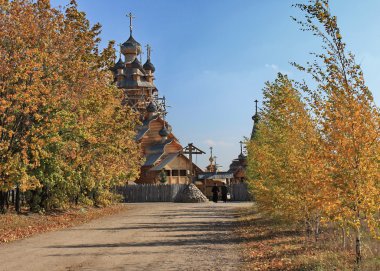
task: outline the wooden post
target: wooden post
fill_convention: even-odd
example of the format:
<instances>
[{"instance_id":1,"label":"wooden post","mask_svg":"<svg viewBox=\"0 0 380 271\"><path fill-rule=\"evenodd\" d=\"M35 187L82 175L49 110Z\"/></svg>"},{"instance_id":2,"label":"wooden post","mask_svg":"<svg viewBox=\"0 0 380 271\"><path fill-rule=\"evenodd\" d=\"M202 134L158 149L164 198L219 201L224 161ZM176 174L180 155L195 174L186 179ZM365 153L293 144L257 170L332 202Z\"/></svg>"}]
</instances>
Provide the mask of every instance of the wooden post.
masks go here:
<instances>
[{"instance_id":1,"label":"wooden post","mask_svg":"<svg viewBox=\"0 0 380 271\"><path fill-rule=\"evenodd\" d=\"M195 183L193 172L193 168L192 155L195 154L205 154L205 152L204 152L193 145L193 143L189 143L182 151L182 153L187 154L189 154L190 166L190 172L189 176L190 180L190 183Z\"/></svg>"}]
</instances>

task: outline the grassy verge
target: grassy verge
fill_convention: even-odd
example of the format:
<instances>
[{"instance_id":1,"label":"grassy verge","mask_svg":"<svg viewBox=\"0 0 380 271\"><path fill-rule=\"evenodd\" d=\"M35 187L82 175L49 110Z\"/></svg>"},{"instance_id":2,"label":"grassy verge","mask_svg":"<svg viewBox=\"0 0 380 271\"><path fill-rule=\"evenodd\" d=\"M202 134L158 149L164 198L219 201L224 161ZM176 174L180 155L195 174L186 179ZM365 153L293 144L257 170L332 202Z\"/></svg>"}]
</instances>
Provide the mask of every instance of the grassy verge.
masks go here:
<instances>
[{"instance_id":1,"label":"grassy verge","mask_svg":"<svg viewBox=\"0 0 380 271\"><path fill-rule=\"evenodd\" d=\"M47 214L43 214L27 213L19 215L11 213L3 215L0 215L0 244L5 243L24 238L37 234L45 232L57 230L82 224L98 218L110 215L115 214L126 209L126 206L122 204L116 204L104 208L86 207L78 207L63 211L52 212Z\"/></svg>"},{"instance_id":2,"label":"grassy verge","mask_svg":"<svg viewBox=\"0 0 380 271\"><path fill-rule=\"evenodd\" d=\"M264 217L255 210L242 210L242 215L237 232L244 240L244 250L245 260L248 270L258 270L262 271L271 270L294 270L303 271L314 270L319 271L348 270L352 271L354 268L354 253L352 238L348 236L346 248L343 248L343 244L341 232L333 228L323 228L318 241L311 237L306 236L305 232L298 227L284 222ZM366 236L363 247L364 261L361 271L376 271L380 270L380 241L371 239Z\"/></svg>"}]
</instances>

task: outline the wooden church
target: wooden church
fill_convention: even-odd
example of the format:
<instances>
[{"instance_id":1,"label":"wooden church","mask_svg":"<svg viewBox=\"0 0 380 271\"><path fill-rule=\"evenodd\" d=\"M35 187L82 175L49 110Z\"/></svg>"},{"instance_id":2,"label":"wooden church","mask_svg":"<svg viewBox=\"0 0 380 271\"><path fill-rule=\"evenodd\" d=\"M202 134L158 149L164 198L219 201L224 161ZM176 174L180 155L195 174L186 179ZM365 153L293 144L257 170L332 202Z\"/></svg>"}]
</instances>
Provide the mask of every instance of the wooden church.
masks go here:
<instances>
[{"instance_id":1,"label":"wooden church","mask_svg":"<svg viewBox=\"0 0 380 271\"><path fill-rule=\"evenodd\" d=\"M116 86L124 91L124 98L123 103L127 104L139 113L142 124L138 129L135 140L140 144L142 153L145 158L145 161L141 168L140 178L135 183L155 184L153 183L182 184L191 182L191 176L196 176L203 171L194 164L183 154L183 147L173 133L170 125L165 119L167 112L166 110L165 97L159 97L158 90L154 83L154 76L155 68L151 61L151 49L149 45L146 46L147 54L147 60L143 65L139 60L139 56L141 61L142 46L133 38L132 31L132 19L134 18L131 13L128 16L130 20L130 35L127 41L120 45L120 57L112 69Z\"/></svg>"},{"instance_id":2,"label":"wooden church","mask_svg":"<svg viewBox=\"0 0 380 271\"><path fill-rule=\"evenodd\" d=\"M233 176L232 183L241 183L245 181L246 181L247 161L247 157L243 152L243 143L244 142L240 141L240 153L236 159L234 159L230 165L228 172L233 173ZM250 139L252 140L254 137L256 133L259 120L258 109L258 105L257 107L258 102L259 101L255 100L255 113L252 117L253 122L253 126Z\"/></svg>"}]
</instances>

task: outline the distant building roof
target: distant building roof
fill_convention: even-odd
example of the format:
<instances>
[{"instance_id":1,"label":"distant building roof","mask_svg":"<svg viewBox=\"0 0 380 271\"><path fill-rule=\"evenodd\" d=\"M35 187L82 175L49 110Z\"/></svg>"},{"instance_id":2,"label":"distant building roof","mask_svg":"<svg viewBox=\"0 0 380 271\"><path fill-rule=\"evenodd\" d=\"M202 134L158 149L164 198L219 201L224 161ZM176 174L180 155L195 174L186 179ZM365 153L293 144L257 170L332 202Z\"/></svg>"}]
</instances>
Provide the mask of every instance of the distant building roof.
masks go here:
<instances>
[{"instance_id":1,"label":"distant building roof","mask_svg":"<svg viewBox=\"0 0 380 271\"><path fill-rule=\"evenodd\" d=\"M135 137L135 140L138 141L144 136L149 129L149 127L147 126L142 126L138 131Z\"/></svg>"},{"instance_id":2,"label":"distant building roof","mask_svg":"<svg viewBox=\"0 0 380 271\"><path fill-rule=\"evenodd\" d=\"M153 166L163 154L163 152L158 152L160 153L155 153L147 155L146 160L143 166Z\"/></svg>"},{"instance_id":3,"label":"distant building roof","mask_svg":"<svg viewBox=\"0 0 380 271\"><path fill-rule=\"evenodd\" d=\"M170 139L163 142L164 143L159 143L154 145L148 146L147 149L149 153L163 153L164 151L165 146L168 144L172 143L174 141Z\"/></svg>"},{"instance_id":4,"label":"distant building roof","mask_svg":"<svg viewBox=\"0 0 380 271\"><path fill-rule=\"evenodd\" d=\"M234 173L226 172L207 172L198 175L198 179L202 180L207 179L211 180L212 179L230 179L234 177L233 174Z\"/></svg>"},{"instance_id":5,"label":"distant building roof","mask_svg":"<svg viewBox=\"0 0 380 271\"><path fill-rule=\"evenodd\" d=\"M153 116L153 117L149 119L145 119L142 124L143 125L139 127L137 133L135 137L135 140L138 141L142 139L142 138L146 133L149 129L149 125L151 121L155 120L159 117L157 116Z\"/></svg>"},{"instance_id":6,"label":"distant building roof","mask_svg":"<svg viewBox=\"0 0 380 271\"><path fill-rule=\"evenodd\" d=\"M151 171L158 171L162 170L165 166L175 159L179 154L178 152L176 153L171 153L169 154L161 161L154 167L149 170Z\"/></svg>"}]
</instances>

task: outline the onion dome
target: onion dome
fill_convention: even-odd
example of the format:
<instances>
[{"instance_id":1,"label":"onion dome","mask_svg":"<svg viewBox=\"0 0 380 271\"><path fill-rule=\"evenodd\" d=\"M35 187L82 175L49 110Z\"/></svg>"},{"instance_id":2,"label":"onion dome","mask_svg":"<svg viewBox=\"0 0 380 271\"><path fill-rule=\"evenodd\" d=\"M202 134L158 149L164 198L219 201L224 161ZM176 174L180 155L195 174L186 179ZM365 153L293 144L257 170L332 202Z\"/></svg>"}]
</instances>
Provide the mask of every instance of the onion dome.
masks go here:
<instances>
[{"instance_id":1,"label":"onion dome","mask_svg":"<svg viewBox=\"0 0 380 271\"><path fill-rule=\"evenodd\" d=\"M135 54L139 55L141 52L142 51L141 46L131 35L128 40L121 45L121 51L124 55L129 54Z\"/></svg>"},{"instance_id":2,"label":"onion dome","mask_svg":"<svg viewBox=\"0 0 380 271\"><path fill-rule=\"evenodd\" d=\"M125 63L123 62L121 58L119 58L118 62L113 65L115 66L110 67L110 70L113 71L117 71L119 69L123 69L125 67Z\"/></svg>"},{"instance_id":3,"label":"onion dome","mask_svg":"<svg viewBox=\"0 0 380 271\"><path fill-rule=\"evenodd\" d=\"M159 135L162 137L167 137L170 133L170 131L165 127L164 127L159 131Z\"/></svg>"},{"instance_id":4,"label":"onion dome","mask_svg":"<svg viewBox=\"0 0 380 271\"><path fill-rule=\"evenodd\" d=\"M134 68L138 69L143 70L143 68L140 62L136 56L135 59L132 63L131 67Z\"/></svg>"},{"instance_id":5,"label":"onion dome","mask_svg":"<svg viewBox=\"0 0 380 271\"><path fill-rule=\"evenodd\" d=\"M239 160L243 160L247 158L245 156L242 152L241 154L239 154L238 158Z\"/></svg>"},{"instance_id":6,"label":"onion dome","mask_svg":"<svg viewBox=\"0 0 380 271\"><path fill-rule=\"evenodd\" d=\"M118 61L113 68L115 70L119 69L123 69L125 67L125 63L123 62L121 58L120 57Z\"/></svg>"},{"instance_id":7,"label":"onion dome","mask_svg":"<svg viewBox=\"0 0 380 271\"><path fill-rule=\"evenodd\" d=\"M147 59L146 63L143 65L144 70L149 71L149 70L153 73L155 72L155 68L153 64L151 63L150 59Z\"/></svg>"},{"instance_id":8,"label":"onion dome","mask_svg":"<svg viewBox=\"0 0 380 271\"><path fill-rule=\"evenodd\" d=\"M148 106L146 108L147 112L152 113L156 112L157 110L157 109L156 105L152 102L150 102Z\"/></svg>"}]
</instances>

